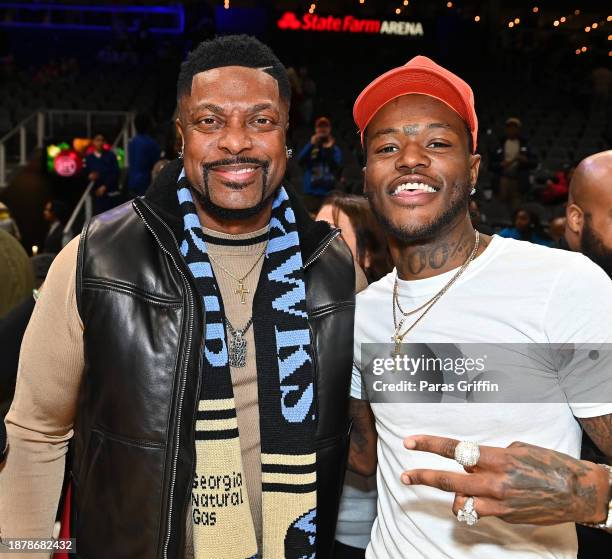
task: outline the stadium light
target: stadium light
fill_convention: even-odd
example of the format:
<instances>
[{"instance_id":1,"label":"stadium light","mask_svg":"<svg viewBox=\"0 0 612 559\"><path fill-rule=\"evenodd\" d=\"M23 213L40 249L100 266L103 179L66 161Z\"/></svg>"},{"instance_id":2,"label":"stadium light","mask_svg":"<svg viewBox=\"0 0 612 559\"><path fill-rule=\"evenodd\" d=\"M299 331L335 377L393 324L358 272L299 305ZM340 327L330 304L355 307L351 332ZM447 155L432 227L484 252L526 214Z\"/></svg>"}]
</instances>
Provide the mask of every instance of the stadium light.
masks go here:
<instances>
[{"instance_id":1,"label":"stadium light","mask_svg":"<svg viewBox=\"0 0 612 559\"><path fill-rule=\"evenodd\" d=\"M513 28L515 24L513 23L515 22L511 21L508 23L508 27L511 28Z\"/></svg>"},{"instance_id":2,"label":"stadium light","mask_svg":"<svg viewBox=\"0 0 612 559\"><path fill-rule=\"evenodd\" d=\"M538 6L534 6L532 10L533 13L537 13L539 12L539 8Z\"/></svg>"},{"instance_id":3,"label":"stadium light","mask_svg":"<svg viewBox=\"0 0 612 559\"><path fill-rule=\"evenodd\" d=\"M598 25L598 24L599 23L595 22L591 25L592 29L597 29Z\"/></svg>"},{"instance_id":4,"label":"stadium light","mask_svg":"<svg viewBox=\"0 0 612 559\"><path fill-rule=\"evenodd\" d=\"M449 1L449 3L448 1L446 5L447 7L448 8L452 8L453 6L453 2Z\"/></svg>"},{"instance_id":5,"label":"stadium light","mask_svg":"<svg viewBox=\"0 0 612 559\"><path fill-rule=\"evenodd\" d=\"M585 27L584 31L587 33L589 33L591 31L591 27L590 26L586 26L588 27Z\"/></svg>"},{"instance_id":6,"label":"stadium light","mask_svg":"<svg viewBox=\"0 0 612 559\"><path fill-rule=\"evenodd\" d=\"M566 18L565 16L560 18L560 23L564 23L566 22Z\"/></svg>"},{"instance_id":7,"label":"stadium light","mask_svg":"<svg viewBox=\"0 0 612 559\"><path fill-rule=\"evenodd\" d=\"M476 15L474 18L475 23L476 22L480 22L480 18L481 20L480 16Z\"/></svg>"},{"instance_id":8,"label":"stadium light","mask_svg":"<svg viewBox=\"0 0 612 559\"><path fill-rule=\"evenodd\" d=\"M554 27L558 27L559 25L559 21L557 20L555 20L553 24Z\"/></svg>"}]
</instances>

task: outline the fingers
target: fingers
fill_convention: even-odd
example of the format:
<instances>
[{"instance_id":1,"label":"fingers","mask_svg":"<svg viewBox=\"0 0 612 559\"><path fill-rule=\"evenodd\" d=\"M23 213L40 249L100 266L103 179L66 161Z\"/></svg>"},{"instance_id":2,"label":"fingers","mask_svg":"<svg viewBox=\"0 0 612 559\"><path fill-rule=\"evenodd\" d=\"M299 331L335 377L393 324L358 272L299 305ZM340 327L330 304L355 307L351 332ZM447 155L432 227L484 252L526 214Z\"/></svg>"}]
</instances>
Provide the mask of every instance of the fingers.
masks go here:
<instances>
[{"instance_id":1,"label":"fingers","mask_svg":"<svg viewBox=\"0 0 612 559\"><path fill-rule=\"evenodd\" d=\"M455 448L460 441L454 439L443 437L424 435L417 435L408 437L404 441L404 446L408 449L434 453L447 458L454 459Z\"/></svg>"},{"instance_id":2,"label":"fingers","mask_svg":"<svg viewBox=\"0 0 612 559\"><path fill-rule=\"evenodd\" d=\"M504 514L504 508L500 502L494 499L483 497L474 497L474 509L477 513L479 517L494 516L500 516ZM464 507L468 498L468 495L458 494L455 497L452 508L453 513L456 517L460 509Z\"/></svg>"},{"instance_id":3,"label":"fingers","mask_svg":"<svg viewBox=\"0 0 612 559\"><path fill-rule=\"evenodd\" d=\"M416 469L405 471L400 478L405 485L424 485L436 488L446 492L459 493L464 495L481 496L496 498L500 495L501 489L498 487L499 483L494 475L485 473L467 474L429 469Z\"/></svg>"},{"instance_id":4,"label":"fingers","mask_svg":"<svg viewBox=\"0 0 612 559\"><path fill-rule=\"evenodd\" d=\"M455 448L460 441L450 438L426 435L414 435L404 438L404 446L409 450L415 450L433 453L454 460L455 456ZM480 445L479 444L480 456L477 466L480 468L491 468L499 464L499 453L502 449ZM466 471L473 471L467 469L466 467Z\"/></svg>"}]
</instances>

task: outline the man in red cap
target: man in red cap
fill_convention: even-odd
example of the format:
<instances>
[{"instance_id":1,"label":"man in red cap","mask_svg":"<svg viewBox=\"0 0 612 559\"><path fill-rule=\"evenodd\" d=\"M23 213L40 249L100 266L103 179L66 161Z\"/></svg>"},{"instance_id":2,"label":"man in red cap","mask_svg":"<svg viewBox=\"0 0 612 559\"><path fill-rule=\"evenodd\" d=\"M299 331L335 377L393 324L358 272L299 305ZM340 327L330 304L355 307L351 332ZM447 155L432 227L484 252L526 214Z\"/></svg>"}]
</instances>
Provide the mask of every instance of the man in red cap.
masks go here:
<instances>
[{"instance_id":1,"label":"man in red cap","mask_svg":"<svg viewBox=\"0 0 612 559\"><path fill-rule=\"evenodd\" d=\"M372 210L386 229L395 270L357 296L353 384L351 406L354 422L349 465L364 475L372 472L376 463L379 494L378 512L366 558L576 558L577 548L574 521L612 528L612 474L608 467L578 459L582 426L610 461L612 457L612 381L607 343L612 342L612 284L604 272L583 256L475 231L469 218L468 203L477 183L480 159L476 152L478 126L472 90L462 79L420 55L401 67L387 72L366 87L355 102L354 117L361 134L365 156L365 188ZM571 358L561 360L551 343L572 348ZM434 368L443 358L453 366L447 371ZM585 344L596 344L598 350L585 353ZM376 419L376 433L370 423L371 411Z\"/></svg>"}]
</instances>

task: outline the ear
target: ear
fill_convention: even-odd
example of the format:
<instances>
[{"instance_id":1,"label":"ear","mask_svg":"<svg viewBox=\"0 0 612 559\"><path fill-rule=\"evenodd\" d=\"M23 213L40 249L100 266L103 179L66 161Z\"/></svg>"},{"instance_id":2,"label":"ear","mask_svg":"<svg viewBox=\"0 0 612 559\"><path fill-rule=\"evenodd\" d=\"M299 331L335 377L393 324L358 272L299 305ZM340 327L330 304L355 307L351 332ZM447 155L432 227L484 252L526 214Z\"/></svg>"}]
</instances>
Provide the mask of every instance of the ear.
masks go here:
<instances>
[{"instance_id":1,"label":"ear","mask_svg":"<svg viewBox=\"0 0 612 559\"><path fill-rule=\"evenodd\" d=\"M472 188L476 187L478 179L479 171L481 160L481 156L478 154L471 154L469 157L469 164L470 184Z\"/></svg>"},{"instance_id":2,"label":"ear","mask_svg":"<svg viewBox=\"0 0 612 559\"><path fill-rule=\"evenodd\" d=\"M180 137L181 141L181 143L184 147L185 142L185 139L182 124L180 118L181 117L177 117L175 121L175 125L178 137Z\"/></svg>"},{"instance_id":3,"label":"ear","mask_svg":"<svg viewBox=\"0 0 612 559\"><path fill-rule=\"evenodd\" d=\"M566 228L576 235L580 236L584 225L584 213L582 209L574 203L572 203L567 205L566 212Z\"/></svg>"}]
</instances>

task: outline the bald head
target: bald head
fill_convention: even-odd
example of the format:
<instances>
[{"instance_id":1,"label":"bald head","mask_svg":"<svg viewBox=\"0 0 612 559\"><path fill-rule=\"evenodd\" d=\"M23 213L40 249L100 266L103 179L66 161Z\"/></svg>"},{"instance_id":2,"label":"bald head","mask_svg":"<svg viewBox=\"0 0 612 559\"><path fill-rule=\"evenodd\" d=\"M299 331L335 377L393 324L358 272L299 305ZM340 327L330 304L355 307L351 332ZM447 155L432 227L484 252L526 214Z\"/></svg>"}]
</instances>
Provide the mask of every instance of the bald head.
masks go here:
<instances>
[{"instance_id":1,"label":"bald head","mask_svg":"<svg viewBox=\"0 0 612 559\"><path fill-rule=\"evenodd\" d=\"M608 192L612 191L612 150L608 150L590 156L581 161L574 172L570 184L569 203L575 202L581 205L591 205L598 202L600 198Z\"/></svg>"},{"instance_id":2,"label":"bald head","mask_svg":"<svg viewBox=\"0 0 612 559\"><path fill-rule=\"evenodd\" d=\"M576 169L571 179L568 205L566 211L567 221L565 235L568 244L572 250L581 252L593 260L612 276L612 149L588 157L581 162Z\"/></svg>"}]
</instances>

